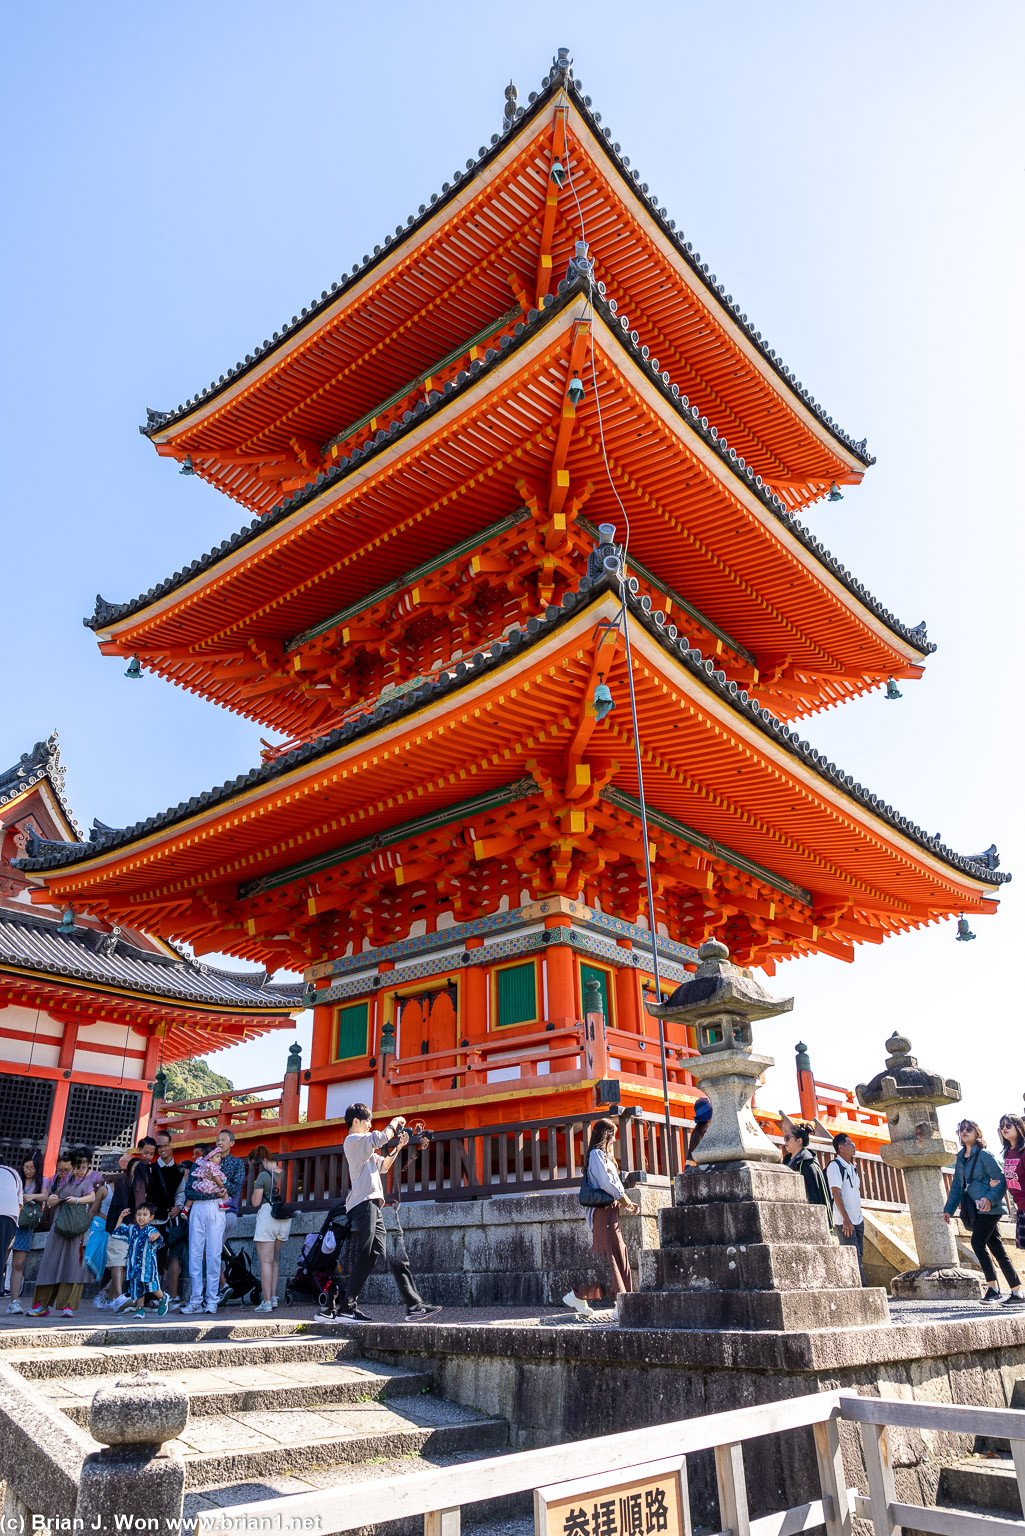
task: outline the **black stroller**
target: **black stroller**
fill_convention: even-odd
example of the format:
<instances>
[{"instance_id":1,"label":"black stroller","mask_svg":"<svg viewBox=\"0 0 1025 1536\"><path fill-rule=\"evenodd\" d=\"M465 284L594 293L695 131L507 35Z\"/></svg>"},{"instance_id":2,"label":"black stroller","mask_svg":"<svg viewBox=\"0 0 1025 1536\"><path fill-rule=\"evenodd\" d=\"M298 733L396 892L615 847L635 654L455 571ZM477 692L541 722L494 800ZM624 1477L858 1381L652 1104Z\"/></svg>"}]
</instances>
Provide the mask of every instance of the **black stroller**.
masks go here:
<instances>
[{"instance_id":1,"label":"black stroller","mask_svg":"<svg viewBox=\"0 0 1025 1536\"><path fill-rule=\"evenodd\" d=\"M336 1291L340 1256L351 1229L351 1222L342 1200L329 1209L318 1233L307 1235L296 1271L286 1284L284 1299L287 1305L292 1305L303 1296L313 1296L320 1306L328 1305Z\"/></svg>"},{"instance_id":2,"label":"black stroller","mask_svg":"<svg viewBox=\"0 0 1025 1536\"><path fill-rule=\"evenodd\" d=\"M246 1254L241 1248L233 1250L225 1243L221 1255L224 1272L224 1283L218 1295L218 1305L244 1304L248 1301L259 1302L262 1295L261 1283L253 1272Z\"/></svg>"}]
</instances>

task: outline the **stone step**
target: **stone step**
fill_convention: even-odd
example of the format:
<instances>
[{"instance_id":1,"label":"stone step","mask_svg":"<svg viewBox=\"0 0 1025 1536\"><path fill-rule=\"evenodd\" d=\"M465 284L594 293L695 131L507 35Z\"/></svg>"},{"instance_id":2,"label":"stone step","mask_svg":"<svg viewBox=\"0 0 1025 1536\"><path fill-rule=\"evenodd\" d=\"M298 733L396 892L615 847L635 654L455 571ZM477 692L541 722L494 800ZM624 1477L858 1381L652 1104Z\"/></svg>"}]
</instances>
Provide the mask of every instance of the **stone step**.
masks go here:
<instances>
[{"instance_id":1,"label":"stone step","mask_svg":"<svg viewBox=\"0 0 1025 1536\"><path fill-rule=\"evenodd\" d=\"M313 1333L270 1336L240 1328L230 1337L185 1338L153 1342L153 1330L140 1328L133 1341L111 1340L105 1344L82 1344L76 1347L16 1347L4 1350L3 1359L28 1379L84 1377L146 1369L163 1374L167 1372L264 1365L273 1362L321 1362L360 1357L359 1341L334 1333L329 1337Z\"/></svg>"},{"instance_id":2,"label":"stone step","mask_svg":"<svg viewBox=\"0 0 1025 1536\"><path fill-rule=\"evenodd\" d=\"M659 1214L660 1247L704 1247L735 1244L779 1243L786 1244L830 1245L833 1241L823 1208L805 1203L734 1201L720 1204L689 1205L665 1208Z\"/></svg>"},{"instance_id":3,"label":"stone step","mask_svg":"<svg viewBox=\"0 0 1025 1536\"><path fill-rule=\"evenodd\" d=\"M886 1294L882 1289L858 1287L807 1291L671 1291L637 1292L619 1297L619 1321L622 1328L719 1329L804 1331L816 1329L884 1325L890 1322Z\"/></svg>"},{"instance_id":4,"label":"stone step","mask_svg":"<svg viewBox=\"0 0 1025 1536\"><path fill-rule=\"evenodd\" d=\"M490 1454L508 1444L508 1424L453 1404L422 1394L361 1403L245 1411L192 1418L177 1443L185 1458L187 1487L191 1490L280 1476L301 1476L312 1471L392 1457L408 1457L463 1452Z\"/></svg>"},{"instance_id":5,"label":"stone step","mask_svg":"<svg viewBox=\"0 0 1025 1536\"><path fill-rule=\"evenodd\" d=\"M971 1456L945 1465L941 1471L939 1487L939 1501L945 1507L959 1507L970 1506L986 1512L1002 1512L1022 1518L1023 1512L1014 1466L1010 1457L991 1457Z\"/></svg>"},{"instance_id":6,"label":"stone step","mask_svg":"<svg viewBox=\"0 0 1025 1536\"><path fill-rule=\"evenodd\" d=\"M161 1378L184 1388L189 1395L192 1416L208 1417L246 1412L352 1404L429 1392L432 1384L429 1373L365 1362L354 1364L339 1360L272 1360L262 1364L225 1364L218 1368L162 1368ZM90 1409L94 1393L124 1371L124 1365L111 1361L110 1368L94 1375L44 1378L36 1384L53 1405L82 1427L88 1427Z\"/></svg>"},{"instance_id":7,"label":"stone step","mask_svg":"<svg viewBox=\"0 0 1025 1536\"><path fill-rule=\"evenodd\" d=\"M705 1248L696 1247L641 1250L638 1258L641 1290L679 1290L711 1286L719 1290L808 1290L859 1287L860 1281L855 1250L835 1244L757 1243Z\"/></svg>"}]
</instances>

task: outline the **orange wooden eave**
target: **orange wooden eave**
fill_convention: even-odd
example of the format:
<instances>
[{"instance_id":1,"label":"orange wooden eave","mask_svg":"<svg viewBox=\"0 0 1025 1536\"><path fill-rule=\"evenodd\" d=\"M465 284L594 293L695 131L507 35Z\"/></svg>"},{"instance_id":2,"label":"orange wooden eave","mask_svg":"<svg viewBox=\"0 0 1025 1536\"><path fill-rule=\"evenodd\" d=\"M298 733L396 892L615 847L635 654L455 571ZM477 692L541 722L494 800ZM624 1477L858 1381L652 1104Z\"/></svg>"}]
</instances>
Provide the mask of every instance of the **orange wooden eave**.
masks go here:
<instances>
[{"instance_id":1,"label":"orange wooden eave","mask_svg":"<svg viewBox=\"0 0 1025 1536\"><path fill-rule=\"evenodd\" d=\"M290 487L315 473L317 454L333 436L508 309L518 293L534 294L546 224L556 107L553 103L540 118L528 120L490 163L457 189L415 233L401 239L361 278L263 359L176 424L152 434L159 453L192 458L200 474L255 512L268 512L282 495L275 460ZM551 271L557 283L580 236L579 202L597 276L683 391L794 507L819 498L831 481L858 481L865 465L808 407L761 353L728 309L687 263L572 102L565 114L573 188L561 188L551 238Z\"/></svg>"},{"instance_id":2,"label":"orange wooden eave","mask_svg":"<svg viewBox=\"0 0 1025 1536\"><path fill-rule=\"evenodd\" d=\"M565 753L577 732L600 619L614 618L619 606L609 595L593 600L554 631L454 693L219 805L45 877L46 899L157 927L169 936L200 892L231 904L238 884L509 782L526 772L529 761ZM991 911L992 887L947 865L805 764L699 680L635 622L634 658L649 804L812 891L816 905L842 905L900 928L957 911ZM622 704L592 738L590 750L614 755L621 765L614 785L636 794L621 661L609 680Z\"/></svg>"},{"instance_id":3,"label":"orange wooden eave","mask_svg":"<svg viewBox=\"0 0 1025 1536\"><path fill-rule=\"evenodd\" d=\"M566 362L574 326L587 308L581 297L451 401L289 515L166 596L100 631L101 639L175 682L290 735L301 735L310 703L299 688L246 700L236 682L281 665L280 646L296 634L497 519L522 503L523 482L545 486L566 384ZM864 606L723 464L717 454L663 399L616 335L596 316L594 326L606 443L615 484L631 515L631 551L769 665L837 679L836 698L920 662L923 654ZM578 411L566 456L570 485L593 485L586 516L623 522L600 453L592 389Z\"/></svg>"}]
</instances>

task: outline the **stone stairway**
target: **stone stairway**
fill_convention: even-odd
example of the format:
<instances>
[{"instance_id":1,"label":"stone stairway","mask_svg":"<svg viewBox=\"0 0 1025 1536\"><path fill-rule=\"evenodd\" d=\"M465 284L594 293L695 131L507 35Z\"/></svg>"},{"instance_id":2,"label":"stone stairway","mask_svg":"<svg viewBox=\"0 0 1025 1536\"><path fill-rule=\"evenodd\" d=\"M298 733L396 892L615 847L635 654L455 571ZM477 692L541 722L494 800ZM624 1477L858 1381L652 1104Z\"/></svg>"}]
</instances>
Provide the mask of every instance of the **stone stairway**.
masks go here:
<instances>
[{"instance_id":1,"label":"stone stairway","mask_svg":"<svg viewBox=\"0 0 1025 1536\"><path fill-rule=\"evenodd\" d=\"M435 1397L429 1373L365 1361L355 1338L314 1331L297 1323L236 1323L217 1322L89 1330L81 1342L61 1334L7 1334L1 1358L23 1375L64 1415L87 1429L93 1394L118 1376L146 1369L182 1386L190 1397L190 1420L177 1443L186 1461L187 1513L289 1492L296 1493L493 1455L508 1445L507 1423ZM520 1513L518 1507L486 1514Z\"/></svg>"},{"instance_id":2,"label":"stone stairway","mask_svg":"<svg viewBox=\"0 0 1025 1536\"><path fill-rule=\"evenodd\" d=\"M944 1507L955 1508L964 1512L1023 1519L1023 1504L1008 1441L979 1436L975 1444L975 1453L946 1464L942 1470L939 1488L939 1504ZM1015 1409L1025 1409L1025 1379L1018 1379L1013 1384L1009 1406Z\"/></svg>"}]
</instances>

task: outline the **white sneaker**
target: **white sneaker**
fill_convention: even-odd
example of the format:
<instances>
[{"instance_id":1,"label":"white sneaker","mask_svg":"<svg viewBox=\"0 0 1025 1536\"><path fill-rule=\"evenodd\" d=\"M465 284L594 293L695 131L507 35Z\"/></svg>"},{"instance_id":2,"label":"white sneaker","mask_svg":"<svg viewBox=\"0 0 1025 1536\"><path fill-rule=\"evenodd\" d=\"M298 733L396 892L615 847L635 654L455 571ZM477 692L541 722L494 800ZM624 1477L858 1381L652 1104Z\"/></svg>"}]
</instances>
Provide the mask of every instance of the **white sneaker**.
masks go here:
<instances>
[{"instance_id":1,"label":"white sneaker","mask_svg":"<svg viewBox=\"0 0 1025 1536\"><path fill-rule=\"evenodd\" d=\"M194 1304L190 1303L181 1309L183 1315L196 1315L204 1310L202 1304Z\"/></svg>"},{"instance_id":2,"label":"white sneaker","mask_svg":"<svg viewBox=\"0 0 1025 1536\"><path fill-rule=\"evenodd\" d=\"M587 1317L594 1315L592 1310L586 1301L581 1300L571 1289L562 1299L564 1304L582 1316Z\"/></svg>"},{"instance_id":3,"label":"white sneaker","mask_svg":"<svg viewBox=\"0 0 1025 1536\"><path fill-rule=\"evenodd\" d=\"M262 1301L254 1307L254 1311L262 1313L269 1313L273 1311L273 1303L269 1301Z\"/></svg>"},{"instance_id":4,"label":"white sneaker","mask_svg":"<svg viewBox=\"0 0 1025 1536\"><path fill-rule=\"evenodd\" d=\"M109 1302L109 1309L117 1311L129 1304L130 1298L123 1293Z\"/></svg>"},{"instance_id":5,"label":"white sneaker","mask_svg":"<svg viewBox=\"0 0 1025 1536\"><path fill-rule=\"evenodd\" d=\"M108 1307L108 1300L99 1292L94 1296L92 1304L96 1309L103 1309Z\"/></svg>"},{"instance_id":6,"label":"white sneaker","mask_svg":"<svg viewBox=\"0 0 1025 1536\"><path fill-rule=\"evenodd\" d=\"M279 1299L276 1295L271 1298L270 1305L272 1309L276 1309L279 1304Z\"/></svg>"},{"instance_id":7,"label":"white sneaker","mask_svg":"<svg viewBox=\"0 0 1025 1536\"><path fill-rule=\"evenodd\" d=\"M24 1311L18 1299L12 1299L6 1309L7 1315L18 1314L24 1315Z\"/></svg>"},{"instance_id":8,"label":"white sneaker","mask_svg":"<svg viewBox=\"0 0 1025 1536\"><path fill-rule=\"evenodd\" d=\"M216 1315L218 1310L217 1305L212 1305L205 1308L206 1313L210 1315Z\"/></svg>"},{"instance_id":9,"label":"white sneaker","mask_svg":"<svg viewBox=\"0 0 1025 1536\"><path fill-rule=\"evenodd\" d=\"M168 1298L168 1311L176 1311L181 1310L181 1302L176 1298Z\"/></svg>"}]
</instances>

